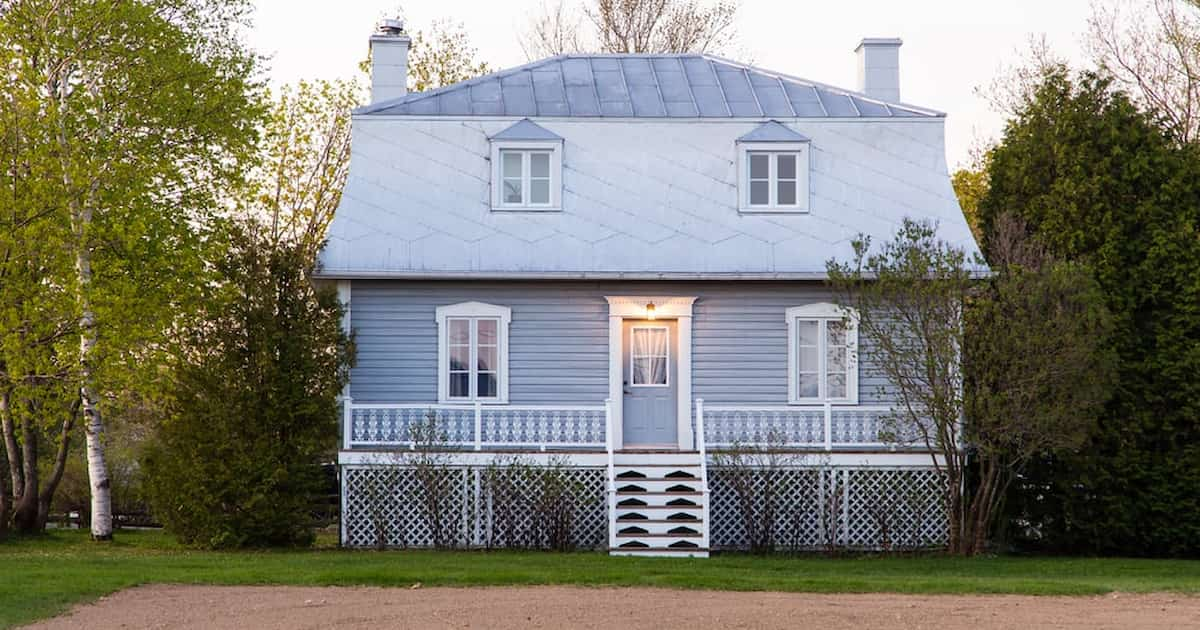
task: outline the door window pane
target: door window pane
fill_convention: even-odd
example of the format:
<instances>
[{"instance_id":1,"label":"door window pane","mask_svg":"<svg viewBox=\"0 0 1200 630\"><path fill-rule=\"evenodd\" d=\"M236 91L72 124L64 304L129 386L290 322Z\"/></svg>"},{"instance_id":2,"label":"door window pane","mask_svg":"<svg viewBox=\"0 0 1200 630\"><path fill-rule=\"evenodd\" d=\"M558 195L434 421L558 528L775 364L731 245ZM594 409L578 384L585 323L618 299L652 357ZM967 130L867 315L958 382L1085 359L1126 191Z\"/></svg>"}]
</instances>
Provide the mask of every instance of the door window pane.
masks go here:
<instances>
[{"instance_id":1,"label":"door window pane","mask_svg":"<svg viewBox=\"0 0 1200 630\"><path fill-rule=\"evenodd\" d=\"M631 384L642 386L665 385L669 384L668 365L668 329L664 327L637 327L631 329Z\"/></svg>"}]
</instances>

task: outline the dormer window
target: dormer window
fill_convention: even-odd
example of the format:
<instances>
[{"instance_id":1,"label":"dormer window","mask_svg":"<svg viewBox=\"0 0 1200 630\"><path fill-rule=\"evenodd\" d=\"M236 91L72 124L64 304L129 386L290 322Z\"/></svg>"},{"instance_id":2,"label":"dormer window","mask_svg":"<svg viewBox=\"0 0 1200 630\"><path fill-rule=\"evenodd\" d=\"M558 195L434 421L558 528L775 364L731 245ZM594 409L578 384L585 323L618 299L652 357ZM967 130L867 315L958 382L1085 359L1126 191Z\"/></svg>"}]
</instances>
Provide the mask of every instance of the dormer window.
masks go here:
<instances>
[{"instance_id":1,"label":"dormer window","mask_svg":"<svg viewBox=\"0 0 1200 630\"><path fill-rule=\"evenodd\" d=\"M500 149L501 175L501 205L520 207L550 207L551 173L550 165L553 157L553 150L509 149Z\"/></svg>"},{"instance_id":2,"label":"dormer window","mask_svg":"<svg viewBox=\"0 0 1200 630\"><path fill-rule=\"evenodd\" d=\"M552 211L561 209L562 138L529 120L524 119L490 138L491 143L492 181L491 206L494 211Z\"/></svg>"},{"instance_id":3,"label":"dormer window","mask_svg":"<svg viewBox=\"0 0 1200 630\"><path fill-rule=\"evenodd\" d=\"M807 212L809 205L809 139L776 121L769 121L738 139L737 144L739 156L739 207L742 212L770 212L787 213Z\"/></svg>"}]
</instances>

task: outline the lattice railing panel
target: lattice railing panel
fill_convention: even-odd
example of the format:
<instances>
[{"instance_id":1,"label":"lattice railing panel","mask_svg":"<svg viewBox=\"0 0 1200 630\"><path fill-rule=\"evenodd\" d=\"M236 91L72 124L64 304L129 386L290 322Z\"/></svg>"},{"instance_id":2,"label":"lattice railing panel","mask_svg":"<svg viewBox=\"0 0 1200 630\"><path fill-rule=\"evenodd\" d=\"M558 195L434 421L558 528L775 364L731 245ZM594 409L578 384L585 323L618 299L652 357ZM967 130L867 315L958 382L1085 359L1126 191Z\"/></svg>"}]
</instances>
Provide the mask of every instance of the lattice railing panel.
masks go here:
<instances>
[{"instance_id":1,"label":"lattice railing panel","mask_svg":"<svg viewBox=\"0 0 1200 630\"><path fill-rule=\"evenodd\" d=\"M824 444L824 411L819 408L794 407L790 408L710 408L705 411L705 431L706 443L710 448L734 445L738 443L776 443L815 446Z\"/></svg>"},{"instance_id":2,"label":"lattice railing panel","mask_svg":"<svg viewBox=\"0 0 1200 630\"><path fill-rule=\"evenodd\" d=\"M569 539L575 548L602 548L607 542L607 504L605 499L606 471L599 468L567 468L554 478L527 472L537 468L532 466L515 468L507 484L489 484L488 469L481 467L452 467L436 473L419 474L412 466L394 465L390 466L343 466L343 527L346 545L353 547L496 547L511 543L525 547L543 547L549 535L543 530L554 526L554 519L537 519L538 510L530 509L528 502L546 494L538 484L570 484L570 511L558 520L569 520ZM509 488L508 494L518 499L503 502L515 508L507 515L493 508L498 502L492 494L498 485Z\"/></svg>"},{"instance_id":3,"label":"lattice railing panel","mask_svg":"<svg viewBox=\"0 0 1200 630\"><path fill-rule=\"evenodd\" d=\"M867 550L910 549L941 546L946 543L947 526L942 497L941 475L929 468L894 469L890 468L853 469L824 467L785 468L771 472L710 466L708 472L711 492L710 535L713 547L719 549L748 549L751 543L743 507L748 502L756 516L761 516L768 495L774 514L774 525L767 546L784 551L820 550L832 547Z\"/></svg>"},{"instance_id":4,"label":"lattice railing panel","mask_svg":"<svg viewBox=\"0 0 1200 630\"><path fill-rule=\"evenodd\" d=\"M485 407L482 412L481 430L483 443L495 445L523 445L604 446L606 420L604 408Z\"/></svg>"},{"instance_id":5,"label":"lattice railing panel","mask_svg":"<svg viewBox=\"0 0 1200 630\"><path fill-rule=\"evenodd\" d=\"M899 421L888 407L831 405L826 410L825 406L785 405L764 406L708 405L704 409L706 446L713 449L729 448L735 445L768 444L798 448L829 448L850 447L880 449L917 444L915 427Z\"/></svg>"},{"instance_id":6,"label":"lattice railing panel","mask_svg":"<svg viewBox=\"0 0 1200 630\"><path fill-rule=\"evenodd\" d=\"M387 407L355 407L351 411L351 443L359 445L411 443L415 438L427 442L442 442L452 444L466 444L474 442L474 409L467 407L450 408L416 407L391 408ZM414 435L414 430L420 428L425 429L425 435ZM432 420L434 431L427 430Z\"/></svg>"}]
</instances>

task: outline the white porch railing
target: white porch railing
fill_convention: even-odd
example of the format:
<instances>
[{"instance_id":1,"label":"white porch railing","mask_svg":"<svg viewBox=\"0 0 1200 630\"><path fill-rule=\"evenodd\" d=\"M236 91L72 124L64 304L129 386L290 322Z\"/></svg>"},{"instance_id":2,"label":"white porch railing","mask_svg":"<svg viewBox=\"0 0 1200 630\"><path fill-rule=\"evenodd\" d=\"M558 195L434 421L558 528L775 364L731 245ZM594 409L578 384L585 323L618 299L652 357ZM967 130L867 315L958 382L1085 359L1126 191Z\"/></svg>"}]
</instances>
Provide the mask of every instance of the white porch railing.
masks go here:
<instances>
[{"instance_id":1,"label":"white porch railing","mask_svg":"<svg viewBox=\"0 0 1200 630\"><path fill-rule=\"evenodd\" d=\"M400 404L356 403L346 397L343 409L343 443L345 448L397 446L415 448L414 428L428 427L431 420L436 428L436 442L440 445L478 450L506 448L597 448L606 448L609 419L606 405L535 406L466 404Z\"/></svg>"},{"instance_id":2,"label":"white porch railing","mask_svg":"<svg viewBox=\"0 0 1200 630\"><path fill-rule=\"evenodd\" d=\"M913 436L898 430L890 419L891 408L882 406L816 405L712 405L696 400L697 432L702 432L704 445L716 448L728 448L738 444L748 445L770 443L788 447L832 450L839 448L889 449L910 443Z\"/></svg>"}]
</instances>

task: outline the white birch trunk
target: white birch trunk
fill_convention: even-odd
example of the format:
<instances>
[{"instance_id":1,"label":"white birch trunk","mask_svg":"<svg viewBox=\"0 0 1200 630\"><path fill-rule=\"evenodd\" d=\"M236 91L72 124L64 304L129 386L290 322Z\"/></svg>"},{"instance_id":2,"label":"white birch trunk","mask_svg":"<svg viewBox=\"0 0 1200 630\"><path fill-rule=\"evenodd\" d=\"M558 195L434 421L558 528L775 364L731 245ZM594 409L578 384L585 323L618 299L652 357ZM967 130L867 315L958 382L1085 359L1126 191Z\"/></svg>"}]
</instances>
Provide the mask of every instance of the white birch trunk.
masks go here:
<instances>
[{"instance_id":1,"label":"white birch trunk","mask_svg":"<svg viewBox=\"0 0 1200 630\"><path fill-rule=\"evenodd\" d=\"M94 540L110 540L113 536L110 482L105 459L103 437L103 423L97 395L94 388L91 361L96 342L96 326L95 315L88 295L92 278L90 251L85 241L77 244L76 260L79 304L81 308L80 333L80 400L85 422L86 451L91 500L91 535Z\"/></svg>"}]
</instances>

